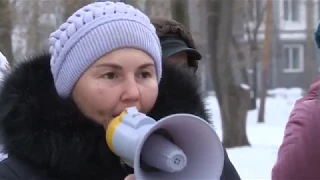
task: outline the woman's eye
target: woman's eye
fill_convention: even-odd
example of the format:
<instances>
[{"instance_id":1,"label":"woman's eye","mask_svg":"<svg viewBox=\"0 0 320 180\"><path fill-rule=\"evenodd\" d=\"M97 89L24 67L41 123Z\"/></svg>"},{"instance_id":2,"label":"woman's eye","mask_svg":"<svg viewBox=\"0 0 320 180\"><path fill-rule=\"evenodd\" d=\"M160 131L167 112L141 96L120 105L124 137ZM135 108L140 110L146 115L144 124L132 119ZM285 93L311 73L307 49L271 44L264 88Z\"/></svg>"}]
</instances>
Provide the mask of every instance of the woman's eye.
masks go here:
<instances>
[{"instance_id":1,"label":"woman's eye","mask_svg":"<svg viewBox=\"0 0 320 180\"><path fill-rule=\"evenodd\" d=\"M109 79L113 79L117 78L116 74L113 72L109 72L105 74L104 73L103 77Z\"/></svg>"},{"instance_id":2,"label":"woman's eye","mask_svg":"<svg viewBox=\"0 0 320 180\"><path fill-rule=\"evenodd\" d=\"M150 72L141 72L141 75L140 73L141 78L150 78L152 76Z\"/></svg>"}]
</instances>

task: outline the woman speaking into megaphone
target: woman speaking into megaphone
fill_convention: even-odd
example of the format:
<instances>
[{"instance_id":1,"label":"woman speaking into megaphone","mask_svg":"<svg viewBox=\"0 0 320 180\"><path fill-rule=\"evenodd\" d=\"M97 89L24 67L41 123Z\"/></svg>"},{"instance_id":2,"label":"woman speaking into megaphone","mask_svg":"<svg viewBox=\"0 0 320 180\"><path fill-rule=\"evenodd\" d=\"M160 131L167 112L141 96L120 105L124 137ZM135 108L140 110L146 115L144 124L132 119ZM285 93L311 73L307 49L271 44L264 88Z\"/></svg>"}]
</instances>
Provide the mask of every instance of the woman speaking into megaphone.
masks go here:
<instances>
[{"instance_id":1,"label":"woman speaking into megaphone","mask_svg":"<svg viewBox=\"0 0 320 180\"><path fill-rule=\"evenodd\" d=\"M132 168L123 162L107 145L105 135L111 121L129 107L135 106L138 111L156 120L178 113L184 113L191 114L208 121L208 117L201 97L190 75L170 64L162 64L160 43L154 27L147 16L130 5L106 1L102 2L92 3L79 9L72 15L55 31L51 34L49 39L50 45L49 52L26 57L26 61L23 61L15 66L4 80L2 90L0 94L0 125L1 141L8 158L0 162L0 179L74 180L104 179L122 180L134 172ZM190 134L184 137L186 145L198 143L192 138L197 134ZM204 169L205 163L194 164L200 169ZM211 132L204 123L200 123L204 128ZM202 155L203 148L198 151L197 155ZM188 161L193 162L193 157L189 156ZM208 167L209 174L214 167ZM216 173L220 173L222 168L218 168ZM185 125L180 123L180 128ZM216 157L221 162L221 157Z\"/></svg>"}]
</instances>

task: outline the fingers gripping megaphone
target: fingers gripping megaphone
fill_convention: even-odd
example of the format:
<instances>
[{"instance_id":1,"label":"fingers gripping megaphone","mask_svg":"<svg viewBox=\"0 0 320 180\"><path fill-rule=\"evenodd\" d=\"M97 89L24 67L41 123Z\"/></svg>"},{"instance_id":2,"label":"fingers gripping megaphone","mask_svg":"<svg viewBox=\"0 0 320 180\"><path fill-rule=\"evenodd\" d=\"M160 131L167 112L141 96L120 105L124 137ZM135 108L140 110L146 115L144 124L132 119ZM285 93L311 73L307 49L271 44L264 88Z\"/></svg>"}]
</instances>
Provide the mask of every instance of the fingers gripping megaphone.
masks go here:
<instances>
[{"instance_id":1,"label":"fingers gripping megaphone","mask_svg":"<svg viewBox=\"0 0 320 180\"><path fill-rule=\"evenodd\" d=\"M140 112L134 107L125 110L117 117L111 121L106 131L106 140L110 149L128 165L134 168L134 173L137 180L195 180L199 179L214 180L220 179L224 162L224 153L222 145L216 133L210 124L198 117L190 114L176 114L165 117L157 121Z\"/></svg>"}]
</instances>

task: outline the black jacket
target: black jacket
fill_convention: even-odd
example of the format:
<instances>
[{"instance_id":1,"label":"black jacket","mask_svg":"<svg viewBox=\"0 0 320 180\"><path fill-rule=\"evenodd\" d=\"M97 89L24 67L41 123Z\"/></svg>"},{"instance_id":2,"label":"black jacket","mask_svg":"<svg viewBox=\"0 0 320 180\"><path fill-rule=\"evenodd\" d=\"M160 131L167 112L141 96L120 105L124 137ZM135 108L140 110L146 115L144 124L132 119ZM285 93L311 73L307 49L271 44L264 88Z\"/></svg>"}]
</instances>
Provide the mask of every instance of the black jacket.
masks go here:
<instances>
[{"instance_id":1,"label":"black jacket","mask_svg":"<svg viewBox=\"0 0 320 180\"><path fill-rule=\"evenodd\" d=\"M133 172L131 168L127 167L123 167L116 156L108 149L105 140L105 132L102 127L87 119L83 115L76 107L72 100L60 98L56 92L50 70L50 57L47 53L39 56L32 57L12 68L11 72L5 79L0 96L0 131L5 151L10 157L0 163L0 180L86 180L90 179L99 180L123 180L126 175ZM156 119L175 113L191 113L208 120L208 115L206 111L200 95L197 90L197 86L192 79L192 77L179 68L169 65L164 64L163 71L163 77L160 84L159 91L159 95L156 104L149 115ZM226 155L224 169L221 179L240 179L236 171Z\"/></svg>"}]
</instances>

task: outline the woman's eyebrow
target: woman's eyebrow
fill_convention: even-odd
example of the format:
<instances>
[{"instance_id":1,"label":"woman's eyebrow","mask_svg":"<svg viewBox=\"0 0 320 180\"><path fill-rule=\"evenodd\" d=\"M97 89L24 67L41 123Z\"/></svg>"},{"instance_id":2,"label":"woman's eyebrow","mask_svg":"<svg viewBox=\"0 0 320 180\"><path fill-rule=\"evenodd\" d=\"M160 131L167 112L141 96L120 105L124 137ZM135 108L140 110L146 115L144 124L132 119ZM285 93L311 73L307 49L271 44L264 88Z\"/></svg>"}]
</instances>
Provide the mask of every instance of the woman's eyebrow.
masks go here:
<instances>
[{"instance_id":1,"label":"woman's eyebrow","mask_svg":"<svg viewBox=\"0 0 320 180\"><path fill-rule=\"evenodd\" d=\"M151 66L154 67L154 64L152 63L147 63L140 65L138 69L143 69Z\"/></svg>"}]
</instances>

